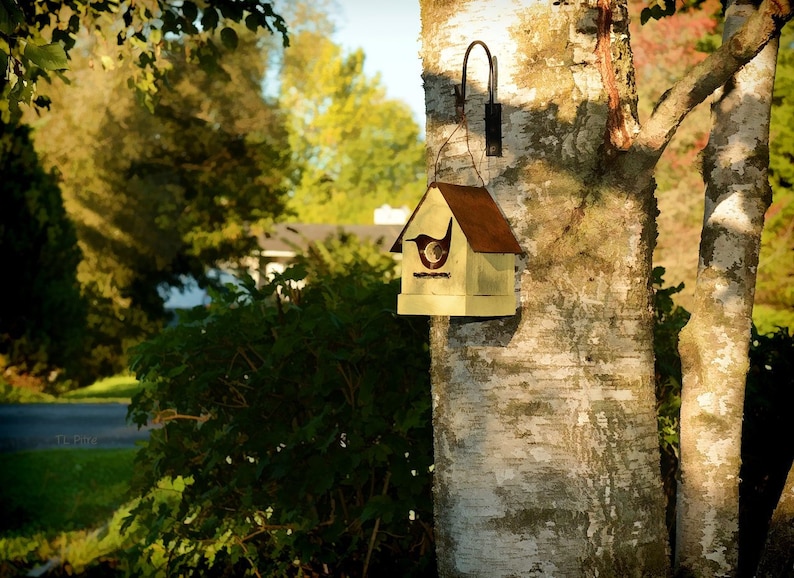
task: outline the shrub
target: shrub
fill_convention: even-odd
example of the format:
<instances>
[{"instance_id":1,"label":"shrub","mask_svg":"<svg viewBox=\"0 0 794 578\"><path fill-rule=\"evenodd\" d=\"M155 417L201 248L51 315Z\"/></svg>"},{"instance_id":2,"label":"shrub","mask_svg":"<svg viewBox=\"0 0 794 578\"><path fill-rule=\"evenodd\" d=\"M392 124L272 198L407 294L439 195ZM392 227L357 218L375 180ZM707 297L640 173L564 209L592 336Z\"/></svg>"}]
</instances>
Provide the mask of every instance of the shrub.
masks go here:
<instances>
[{"instance_id":1,"label":"shrub","mask_svg":"<svg viewBox=\"0 0 794 578\"><path fill-rule=\"evenodd\" d=\"M384 261L360 254L347 254L356 241L347 240L311 251L312 257L258 291L249 280L245 291L230 286L208 309L195 309L176 326L134 351L138 379L148 384L134 400L130 412L137 423L158 422L164 427L152 431L150 445L139 453L138 486L143 496L165 480L179 480L179 490L169 505L144 497L129 519L150 530L148 538L130 552L131 566L163 565L165 574L234 576L258 573L269 576L436 576L432 536L432 448L426 320L396 316L394 312L398 284ZM758 499L768 511L777 499L774 493L791 460L793 435L782 411L792 405L794 341L786 329L771 335L753 335L745 417L743 491L743 535L758 534ZM668 525L674 533L675 485L678 463L681 368L677 348L679 332L690 316L672 300L684 286L664 287L663 268L654 270L657 404L662 473L668 498ZM790 440L784 447L769 443L772 438ZM337 259L335 250L348 255Z\"/></svg>"},{"instance_id":2,"label":"shrub","mask_svg":"<svg viewBox=\"0 0 794 578\"><path fill-rule=\"evenodd\" d=\"M194 309L179 324L134 350L134 367L140 381L150 384L134 398L129 412L136 423L162 423L140 454L137 486L145 492L164 478L185 478L181 500L175 509L156 508L144 498L130 517L151 531L148 539L131 556L147 555L158 542L167 550L167 573L184 575L353 576L435 576L432 536L432 437L430 413L429 362L426 319L397 317L394 311L399 282L384 282L383 268L352 259L342 267L314 267L305 287L296 289L307 268L295 267L259 290L249 280L244 291L230 287L226 294L216 294L210 309Z\"/></svg>"}]
</instances>

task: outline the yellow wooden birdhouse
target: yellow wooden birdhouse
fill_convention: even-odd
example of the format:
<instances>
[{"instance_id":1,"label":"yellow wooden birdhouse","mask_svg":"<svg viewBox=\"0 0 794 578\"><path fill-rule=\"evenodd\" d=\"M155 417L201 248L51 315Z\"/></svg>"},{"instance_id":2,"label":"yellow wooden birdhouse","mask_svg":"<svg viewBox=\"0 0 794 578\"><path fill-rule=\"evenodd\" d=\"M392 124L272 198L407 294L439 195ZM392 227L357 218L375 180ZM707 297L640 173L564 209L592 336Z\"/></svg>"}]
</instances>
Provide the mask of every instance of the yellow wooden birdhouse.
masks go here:
<instances>
[{"instance_id":1,"label":"yellow wooden birdhouse","mask_svg":"<svg viewBox=\"0 0 794 578\"><path fill-rule=\"evenodd\" d=\"M402 252L402 286L398 301L398 314L409 315L479 316L487 317L513 315L516 310L515 281L515 255L523 252L508 223L488 191L483 187L462 186L444 183L432 183L419 203L391 249L392 252Z\"/></svg>"}]
</instances>

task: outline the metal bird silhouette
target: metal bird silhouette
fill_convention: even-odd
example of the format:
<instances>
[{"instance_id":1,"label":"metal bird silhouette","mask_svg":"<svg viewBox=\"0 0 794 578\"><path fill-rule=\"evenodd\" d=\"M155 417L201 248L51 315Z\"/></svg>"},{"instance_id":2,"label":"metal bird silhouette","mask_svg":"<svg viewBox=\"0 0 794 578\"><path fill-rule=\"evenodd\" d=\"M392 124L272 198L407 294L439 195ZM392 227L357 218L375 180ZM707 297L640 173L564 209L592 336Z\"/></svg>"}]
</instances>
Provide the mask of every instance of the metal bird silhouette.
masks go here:
<instances>
[{"instance_id":1,"label":"metal bird silhouette","mask_svg":"<svg viewBox=\"0 0 794 578\"><path fill-rule=\"evenodd\" d=\"M446 262L449 255L452 227L452 218L450 218L448 228L445 236L441 239L436 239L425 234L421 234L411 239L405 241L416 243L420 259L423 265L428 269L433 270L441 268Z\"/></svg>"}]
</instances>

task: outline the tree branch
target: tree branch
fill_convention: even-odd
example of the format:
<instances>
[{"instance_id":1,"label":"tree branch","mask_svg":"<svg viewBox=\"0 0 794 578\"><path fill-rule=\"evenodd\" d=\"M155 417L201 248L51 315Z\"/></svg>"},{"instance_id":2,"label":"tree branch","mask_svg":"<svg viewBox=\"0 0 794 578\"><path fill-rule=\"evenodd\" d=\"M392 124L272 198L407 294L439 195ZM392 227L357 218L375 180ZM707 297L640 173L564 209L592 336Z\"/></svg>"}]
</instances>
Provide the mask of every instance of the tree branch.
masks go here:
<instances>
[{"instance_id":1,"label":"tree branch","mask_svg":"<svg viewBox=\"0 0 794 578\"><path fill-rule=\"evenodd\" d=\"M743 66L754 58L770 40L778 36L783 25L792 18L791 0L763 0L756 11L740 29L727 42L694 68L663 95L622 161L623 166L631 165L634 171L646 172L652 170L686 115L726 82Z\"/></svg>"},{"instance_id":2,"label":"tree branch","mask_svg":"<svg viewBox=\"0 0 794 578\"><path fill-rule=\"evenodd\" d=\"M199 416L180 414L174 409L166 409L156 413L152 421L153 424L158 424L180 419L187 420L193 420L202 423L206 422L212 417L208 414L206 414Z\"/></svg>"}]
</instances>

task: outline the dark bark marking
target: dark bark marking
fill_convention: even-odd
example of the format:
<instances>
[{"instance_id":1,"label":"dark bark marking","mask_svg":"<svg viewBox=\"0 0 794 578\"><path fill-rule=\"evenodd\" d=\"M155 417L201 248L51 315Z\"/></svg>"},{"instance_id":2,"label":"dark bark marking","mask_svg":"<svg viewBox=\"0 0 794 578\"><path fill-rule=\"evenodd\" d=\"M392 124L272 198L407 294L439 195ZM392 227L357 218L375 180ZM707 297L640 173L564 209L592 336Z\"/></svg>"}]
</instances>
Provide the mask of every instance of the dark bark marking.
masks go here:
<instances>
[{"instance_id":1,"label":"dark bark marking","mask_svg":"<svg viewBox=\"0 0 794 578\"><path fill-rule=\"evenodd\" d=\"M603 84L607 94L608 113L605 134L605 142L616 150L627 150L631 144L631 138L620 103L620 96L617 85L615 73L612 62L611 43L610 36L612 25L612 0L598 0L597 37L595 52Z\"/></svg>"}]
</instances>

